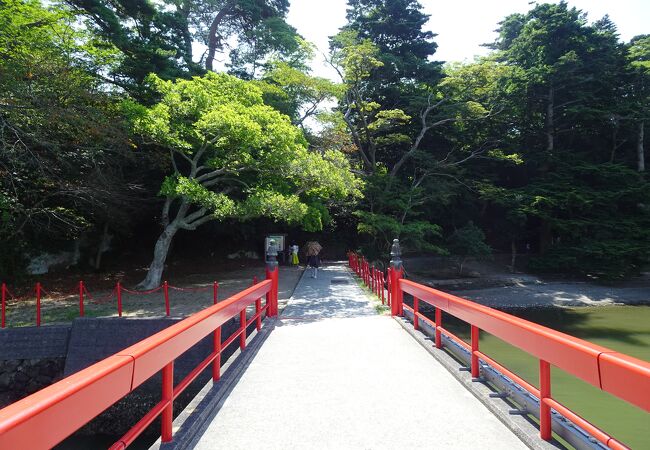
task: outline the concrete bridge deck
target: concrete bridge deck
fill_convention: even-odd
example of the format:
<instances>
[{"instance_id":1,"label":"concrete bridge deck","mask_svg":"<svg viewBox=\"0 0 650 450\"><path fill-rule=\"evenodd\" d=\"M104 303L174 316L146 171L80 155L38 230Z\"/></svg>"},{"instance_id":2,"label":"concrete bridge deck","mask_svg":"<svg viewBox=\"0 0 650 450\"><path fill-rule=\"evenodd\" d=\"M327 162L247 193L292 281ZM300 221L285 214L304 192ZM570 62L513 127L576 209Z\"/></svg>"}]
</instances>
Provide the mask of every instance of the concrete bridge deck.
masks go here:
<instances>
[{"instance_id":1,"label":"concrete bridge deck","mask_svg":"<svg viewBox=\"0 0 650 450\"><path fill-rule=\"evenodd\" d=\"M369 297L357 284L343 265L333 265L320 270L316 280L306 271L275 326L235 381L231 390L210 415L210 420L201 427L195 427L189 437L181 428L171 444L164 444L161 448L232 449L349 448L377 449L421 447L455 449L522 449L527 447L396 322L388 316L377 314Z\"/></svg>"}]
</instances>

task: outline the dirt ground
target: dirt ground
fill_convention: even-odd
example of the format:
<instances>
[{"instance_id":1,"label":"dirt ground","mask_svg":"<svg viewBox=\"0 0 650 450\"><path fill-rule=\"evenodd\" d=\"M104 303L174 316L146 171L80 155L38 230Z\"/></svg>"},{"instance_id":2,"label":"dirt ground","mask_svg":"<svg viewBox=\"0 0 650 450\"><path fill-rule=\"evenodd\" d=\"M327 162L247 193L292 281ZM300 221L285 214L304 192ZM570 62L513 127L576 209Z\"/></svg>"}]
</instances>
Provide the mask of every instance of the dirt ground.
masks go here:
<instances>
[{"instance_id":1,"label":"dirt ground","mask_svg":"<svg viewBox=\"0 0 650 450\"><path fill-rule=\"evenodd\" d=\"M176 271L177 277L169 277L170 316L183 317L200 310L213 304L213 282L218 281L218 300L223 300L251 285L255 276L259 280L265 279L265 269L261 261L231 270L221 269L207 273L180 273ZM71 276L66 277L47 277L42 281L44 290L41 302L41 325L69 322L79 316L79 291L78 282ZM117 274L126 289L122 291L123 317L160 317L165 315L165 307L164 294L161 288L151 293L144 293L133 290L133 286L139 278ZM84 316L89 317L106 317L117 316L117 299L115 291L115 274L83 278L90 295L84 294ZM36 319L36 299L32 289L19 291L18 298L8 298L6 312L6 327L13 327L35 325ZM289 299L305 267L293 267L281 266L279 278L279 300Z\"/></svg>"}]
</instances>

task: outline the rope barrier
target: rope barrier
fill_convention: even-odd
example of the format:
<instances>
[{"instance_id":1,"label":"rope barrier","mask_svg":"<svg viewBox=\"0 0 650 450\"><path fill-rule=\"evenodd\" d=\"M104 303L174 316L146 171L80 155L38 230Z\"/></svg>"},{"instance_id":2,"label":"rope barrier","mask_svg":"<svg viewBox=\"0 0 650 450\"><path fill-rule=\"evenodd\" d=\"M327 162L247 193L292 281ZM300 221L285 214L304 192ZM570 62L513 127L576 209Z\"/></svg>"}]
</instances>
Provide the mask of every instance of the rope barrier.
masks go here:
<instances>
[{"instance_id":1,"label":"rope barrier","mask_svg":"<svg viewBox=\"0 0 650 450\"><path fill-rule=\"evenodd\" d=\"M199 288L185 288L169 285L168 284L168 288L174 290L178 291L191 292L203 292L208 291L213 289L213 287L211 286Z\"/></svg>"},{"instance_id":2,"label":"rope barrier","mask_svg":"<svg viewBox=\"0 0 650 450\"><path fill-rule=\"evenodd\" d=\"M9 297L14 300L20 300L20 298L15 296L9 289L5 284L5 288L4 288L6 293L9 294Z\"/></svg>"},{"instance_id":3,"label":"rope barrier","mask_svg":"<svg viewBox=\"0 0 650 450\"><path fill-rule=\"evenodd\" d=\"M162 285L155 288L149 290L141 291L131 290L126 288L122 286L121 289L122 291L135 295L144 295L154 293L162 289L163 287Z\"/></svg>"},{"instance_id":4,"label":"rope barrier","mask_svg":"<svg viewBox=\"0 0 650 450\"><path fill-rule=\"evenodd\" d=\"M106 302L107 301L112 299L115 293L115 288L113 288L109 294L102 297L95 298L88 290L85 285L83 286L84 292L88 297L90 300L97 304L101 304Z\"/></svg>"}]
</instances>

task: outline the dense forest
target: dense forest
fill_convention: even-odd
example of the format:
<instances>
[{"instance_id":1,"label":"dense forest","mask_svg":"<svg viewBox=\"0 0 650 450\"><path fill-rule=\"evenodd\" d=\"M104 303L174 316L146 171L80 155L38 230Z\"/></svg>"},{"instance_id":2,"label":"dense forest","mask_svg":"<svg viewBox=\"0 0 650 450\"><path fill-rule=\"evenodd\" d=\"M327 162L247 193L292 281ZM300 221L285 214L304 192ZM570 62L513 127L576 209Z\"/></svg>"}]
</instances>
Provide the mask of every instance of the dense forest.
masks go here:
<instances>
[{"instance_id":1,"label":"dense forest","mask_svg":"<svg viewBox=\"0 0 650 450\"><path fill-rule=\"evenodd\" d=\"M407 251L472 256L507 253L515 266L517 254L528 254L528 270L559 272L609 279L634 275L650 262L650 186L645 166L644 131L650 116L650 34L622 42L608 16L595 20L567 3L533 4L526 14L511 14L499 22L489 55L466 63L437 61L435 34L425 29L428 18L417 0L348 0L347 24L331 37L327 62L340 77L335 81L312 75L310 66L318 51L286 22L289 0L70 0L59 2L0 0L0 278L16 278L25 272L29 258L47 252L76 249L80 265L99 269L110 238L114 250L144 245L151 262L142 289L158 285L175 236L215 236L224 242L243 242L265 230L336 234L349 248L360 249L372 258L386 257L391 239L399 237Z\"/></svg>"}]
</instances>

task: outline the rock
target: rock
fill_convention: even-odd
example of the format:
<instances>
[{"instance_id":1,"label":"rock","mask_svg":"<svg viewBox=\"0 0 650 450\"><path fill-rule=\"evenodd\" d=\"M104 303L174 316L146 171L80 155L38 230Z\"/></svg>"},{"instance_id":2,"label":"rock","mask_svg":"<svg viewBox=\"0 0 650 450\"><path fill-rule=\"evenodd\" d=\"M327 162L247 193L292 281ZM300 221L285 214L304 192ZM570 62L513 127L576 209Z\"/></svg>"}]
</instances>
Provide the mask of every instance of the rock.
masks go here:
<instances>
[{"instance_id":1,"label":"rock","mask_svg":"<svg viewBox=\"0 0 650 450\"><path fill-rule=\"evenodd\" d=\"M11 372L15 371L20 364L20 360L8 360L0 362L0 370L3 371Z\"/></svg>"},{"instance_id":2,"label":"rock","mask_svg":"<svg viewBox=\"0 0 650 450\"><path fill-rule=\"evenodd\" d=\"M246 251L240 250L240 251L227 255L228 260L229 259L251 259L256 260L260 259L259 255L256 252L252 251Z\"/></svg>"},{"instance_id":3,"label":"rock","mask_svg":"<svg viewBox=\"0 0 650 450\"><path fill-rule=\"evenodd\" d=\"M28 374L22 371L19 371L15 374L14 379L15 383L25 384L26 383L30 380L30 378Z\"/></svg>"},{"instance_id":4,"label":"rock","mask_svg":"<svg viewBox=\"0 0 650 450\"><path fill-rule=\"evenodd\" d=\"M54 254L48 253L44 253L35 257L31 258L27 267L27 272L32 275L44 274L49 272L50 268L63 267L67 267L77 263L75 252L62 251Z\"/></svg>"},{"instance_id":5,"label":"rock","mask_svg":"<svg viewBox=\"0 0 650 450\"><path fill-rule=\"evenodd\" d=\"M5 372L1 374L0 375L0 389L6 389L10 387L13 379L12 374L9 372Z\"/></svg>"},{"instance_id":6,"label":"rock","mask_svg":"<svg viewBox=\"0 0 650 450\"><path fill-rule=\"evenodd\" d=\"M39 384L39 385L43 387L48 385L51 383L52 379L51 377L43 375L40 375L36 377L35 382Z\"/></svg>"}]
</instances>

